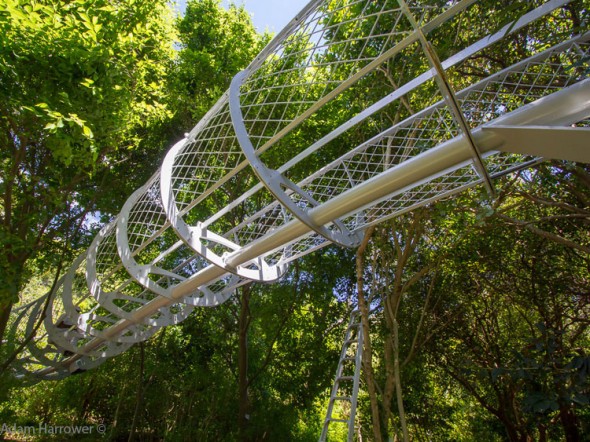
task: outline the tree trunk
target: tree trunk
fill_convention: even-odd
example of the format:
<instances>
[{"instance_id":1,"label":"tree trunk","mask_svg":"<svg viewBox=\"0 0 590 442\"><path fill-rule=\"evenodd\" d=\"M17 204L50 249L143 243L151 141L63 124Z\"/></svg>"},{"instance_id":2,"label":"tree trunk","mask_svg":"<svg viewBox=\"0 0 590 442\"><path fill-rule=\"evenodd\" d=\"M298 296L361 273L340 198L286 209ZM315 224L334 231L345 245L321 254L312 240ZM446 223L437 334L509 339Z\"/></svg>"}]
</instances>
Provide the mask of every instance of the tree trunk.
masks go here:
<instances>
[{"instance_id":1,"label":"tree trunk","mask_svg":"<svg viewBox=\"0 0 590 442\"><path fill-rule=\"evenodd\" d=\"M245 442L250 441L248 433L251 405L248 393L249 382L248 375L248 332L251 319L250 308L249 303L251 295L251 286L247 285L242 290L239 320L238 321L239 330L238 337L238 381L239 403L239 423L240 441Z\"/></svg>"},{"instance_id":2,"label":"tree trunk","mask_svg":"<svg viewBox=\"0 0 590 442\"><path fill-rule=\"evenodd\" d=\"M358 303L361 314L361 319L363 330L364 341L363 358L363 367L368 389L371 406L371 410L374 438L375 442L382 442L379 407L378 406L372 362L372 352L369 323L369 309L364 296L363 281L364 262L363 264L364 253L374 229L370 227L366 232L363 240L356 254L356 271L357 281Z\"/></svg>"},{"instance_id":3,"label":"tree trunk","mask_svg":"<svg viewBox=\"0 0 590 442\"><path fill-rule=\"evenodd\" d=\"M384 316L387 332L384 338L384 354L385 376L385 382L383 390L382 402L383 412L383 423L388 429L388 422L391 422L391 429L395 430L395 421L391 411L392 402L396 387L395 376L395 357L394 353L395 343L395 336L394 323L396 314L393 310L392 305L392 299L398 299L398 296L389 294L383 298L384 310Z\"/></svg>"},{"instance_id":4,"label":"tree trunk","mask_svg":"<svg viewBox=\"0 0 590 442\"><path fill-rule=\"evenodd\" d=\"M4 337L13 304L9 302L0 306L0 350L3 346L4 342Z\"/></svg>"},{"instance_id":5,"label":"tree trunk","mask_svg":"<svg viewBox=\"0 0 590 442\"><path fill-rule=\"evenodd\" d=\"M507 422L502 422L504 423L505 430L507 434L508 440L512 442L521 442L520 437L516 429L512 425L505 423Z\"/></svg>"},{"instance_id":6,"label":"tree trunk","mask_svg":"<svg viewBox=\"0 0 590 442\"><path fill-rule=\"evenodd\" d=\"M140 351L140 360L139 375L137 393L136 398L136 402L132 421L129 434L128 442L132 441L135 435L135 432L138 420L139 411L143 397L144 385L143 387L144 377L144 344L142 341L139 345Z\"/></svg>"},{"instance_id":7,"label":"tree trunk","mask_svg":"<svg viewBox=\"0 0 590 442\"><path fill-rule=\"evenodd\" d=\"M6 330L10 316L11 310L14 304L18 301L23 279L24 269L26 258L18 256L12 253L10 244L9 243L4 251L4 255L0 259L0 268L2 268L2 272L0 275L0 349L2 349L4 342ZM8 234L9 238L13 235L3 230L0 234Z\"/></svg>"},{"instance_id":8,"label":"tree trunk","mask_svg":"<svg viewBox=\"0 0 590 442\"><path fill-rule=\"evenodd\" d=\"M113 441L114 439L118 424L120 410L125 396L127 383L123 383L123 385L120 389L117 404L112 422L108 441Z\"/></svg>"},{"instance_id":9,"label":"tree trunk","mask_svg":"<svg viewBox=\"0 0 590 442\"><path fill-rule=\"evenodd\" d=\"M540 424L538 425L539 437L539 442L546 442L548 441L547 436L547 428L544 424Z\"/></svg>"},{"instance_id":10,"label":"tree trunk","mask_svg":"<svg viewBox=\"0 0 590 442\"><path fill-rule=\"evenodd\" d=\"M375 385L375 381L372 364L372 348L369 333L368 310L364 296L359 293L359 305L361 312L361 316L364 340L363 359L363 370L365 375L365 379L367 383L371 407L371 411L373 427L374 438L376 442L382 442L380 422L380 416Z\"/></svg>"},{"instance_id":11,"label":"tree trunk","mask_svg":"<svg viewBox=\"0 0 590 442\"><path fill-rule=\"evenodd\" d=\"M86 387L86 391L84 393L82 403L79 410L78 415L78 421L80 425L83 425L86 420L88 416L88 411L90 407L96 391L95 380L96 375L94 373L88 383Z\"/></svg>"},{"instance_id":12,"label":"tree trunk","mask_svg":"<svg viewBox=\"0 0 590 442\"><path fill-rule=\"evenodd\" d=\"M577 423L577 419L575 414L571 406L564 404L560 404L560 418L563 429L565 434L566 442L577 442L581 440Z\"/></svg>"},{"instance_id":13,"label":"tree trunk","mask_svg":"<svg viewBox=\"0 0 590 442\"><path fill-rule=\"evenodd\" d=\"M409 437L406 423L401 384L401 380L399 358L399 347L398 324L396 319L394 318L393 322L394 344L394 371L398 409L401 426L404 442L409 442Z\"/></svg>"},{"instance_id":14,"label":"tree trunk","mask_svg":"<svg viewBox=\"0 0 590 442\"><path fill-rule=\"evenodd\" d=\"M503 405L501 402L501 398L499 398L499 408L497 416L500 419L504 426L508 440L512 442L521 442L526 441L526 432L524 436L519 430L517 426L513 421L513 417L506 415Z\"/></svg>"},{"instance_id":15,"label":"tree trunk","mask_svg":"<svg viewBox=\"0 0 590 442\"><path fill-rule=\"evenodd\" d=\"M393 332L389 326L388 329L390 332L384 338L384 358L385 378L382 397L383 423L388 434L390 430L387 422L391 422L391 430L394 431L395 427L395 422L391 412L391 409L396 386L395 382L394 351Z\"/></svg>"}]
</instances>

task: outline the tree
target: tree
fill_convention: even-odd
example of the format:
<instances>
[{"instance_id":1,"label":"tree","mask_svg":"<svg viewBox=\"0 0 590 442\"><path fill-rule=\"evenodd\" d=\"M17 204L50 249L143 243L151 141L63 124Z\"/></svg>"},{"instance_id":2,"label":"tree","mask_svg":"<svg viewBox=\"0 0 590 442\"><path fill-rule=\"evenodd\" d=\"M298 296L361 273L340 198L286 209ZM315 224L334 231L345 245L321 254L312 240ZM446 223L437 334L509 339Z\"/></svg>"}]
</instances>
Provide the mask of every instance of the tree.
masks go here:
<instances>
[{"instance_id":1,"label":"tree","mask_svg":"<svg viewBox=\"0 0 590 442\"><path fill-rule=\"evenodd\" d=\"M461 312L438 338L436 357L448 374L504 425L507 438L514 441L559 439L580 440L584 431L579 414L586 415L584 408L588 402L587 355L589 314L587 270L589 255L579 249L588 242L586 225L588 216L569 217L566 213L586 210L582 202L589 189L568 174L561 176L559 169L581 172L582 166L564 164L550 166L544 165L537 171L526 172L514 179L500 196L495 211L483 218L475 234L465 238L445 267L450 298L462 304ZM560 168L549 175L544 174L545 167ZM564 217L555 213L565 210Z\"/></svg>"},{"instance_id":2,"label":"tree","mask_svg":"<svg viewBox=\"0 0 590 442\"><path fill-rule=\"evenodd\" d=\"M33 258L40 269L64 258L59 250L76 248L83 239L89 214L98 209L105 213L114 210L112 202L119 206L121 196L114 187L121 181L120 164L128 161L149 128L168 114L164 101L166 94L165 79L174 55L171 14L166 1L144 2L140 1L116 2L106 0L44 1L8 0L0 4L0 195L0 245L5 252L0 258L0 339L9 315L30 270L28 264ZM132 172L133 164L124 164Z\"/></svg>"},{"instance_id":3,"label":"tree","mask_svg":"<svg viewBox=\"0 0 590 442\"><path fill-rule=\"evenodd\" d=\"M554 161L496 182L498 195L489 205L484 194L474 191L403 214L370 230L357 254L355 280L353 252L328 247L295 263L282 281L272 285L254 284L242 287L230 301L215 309L199 309L179 326L166 328L149 343L94 370L52 385L49 402L44 388L30 389L28 398L3 405L3 415L68 422L93 420L109 423L114 439L141 434L156 439L316 440L337 359L344 319L357 302L363 313L365 336L365 385L358 403L362 438L384 441L386 434L416 440L579 440L587 435L589 378L588 228L589 176L588 166ZM389 31L412 30L404 20L396 29L396 14L379 14L382 8L398 9L397 1L325 3L322 8L335 11L343 25L334 25L333 16L324 16L323 51L313 51L313 37L303 32L289 39L261 70L250 95L245 86L241 99L256 107L259 118L247 128L263 142L357 68L356 60L368 60L392 43ZM191 1L186 16L177 21L180 38L178 60L170 69L168 106L176 116L129 132L137 145L147 148L152 158L160 154L158 147L190 128L225 90L232 76L246 65L265 40L256 36L242 7L223 10L217 0ZM369 105L428 69L420 47L415 45L387 61L318 111L265 153L264 161L275 168ZM574 2L463 62L448 74L457 90L537 51L549 35L557 39L583 29L587 2ZM383 109L288 172L295 182L374 135L441 99L432 81ZM428 35L442 59L511 21L515 11L528 11L532 2L477 1L461 16ZM385 158L381 166L390 167L389 148L402 150L425 149L438 144L441 129L436 116L400 129L393 141L375 148ZM128 165L140 160L137 150L112 152L109 171L96 167L88 173L88 186L121 176L116 160ZM61 125L43 122L47 137L70 124L83 136L88 125L94 143L99 132L85 115L78 121L61 109ZM89 206L89 193L77 190L70 208L72 223ZM432 0L420 20L428 20L453 2ZM96 196L95 206L105 213L116 203L106 191ZM355 44L355 31L361 37L372 31L379 36L373 44ZM71 238L69 225L56 232L55 245ZM374 170L360 170L354 179L364 180ZM129 170L134 179L154 169ZM234 197L228 191L217 203L221 207ZM224 220L233 226L241 221L239 213ZM353 19L362 13L367 19L357 26ZM81 158L74 159L77 169L86 170ZM55 257L54 248L36 259ZM313 58L318 69L306 67ZM329 46L328 41L348 42Z\"/></svg>"},{"instance_id":4,"label":"tree","mask_svg":"<svg viewBox=\"0 0 590 442\"><path fill-rule=\"evenodd\" d=\"M179 56L171 84L173 92L172 100L176 115L172 123L175 131L187 132L211 107L228 88L233 77L248 65L270 39L270 34L259 35L254 27L250 16L243 6L237 6L231 2L227 10L222 7L219 0L192 0L187 3L185 15L177 19L177 27L179 39Z\"/></svg>"}]
</instances>

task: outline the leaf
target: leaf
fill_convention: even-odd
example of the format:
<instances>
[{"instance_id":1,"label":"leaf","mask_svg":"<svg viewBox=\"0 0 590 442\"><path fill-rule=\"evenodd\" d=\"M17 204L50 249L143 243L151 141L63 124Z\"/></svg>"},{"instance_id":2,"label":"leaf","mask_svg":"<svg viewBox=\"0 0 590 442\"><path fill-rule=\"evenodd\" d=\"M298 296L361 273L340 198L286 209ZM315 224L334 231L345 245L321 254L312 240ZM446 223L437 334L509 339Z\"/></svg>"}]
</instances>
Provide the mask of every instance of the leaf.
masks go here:
<instances>
[{"instance_id":1,"label":"leaf","mask_svg":"<svg viewBox=\"0 0 590 442\"><path fill-rule=\"evenodd\" d=\"M506 373L506 370L503 368L499 367L491 370L491 375L493 383L494 382L496 382L498 378L499 377Z\"/></svg>"},{"instance_id":2,"label":"leaf","mask_svg":"<svg viewBox=\"0 0 590 442\"><path fill-rule=\"evenodd\" d=\"M83 134L88 138L93 138L93 133L91 129L88 126L84 125L83 128Z\"/></svg>"},{"instance_id":3,"label":"leaf","mask_svg":"<svg viewBox=\"0 0 590 442\"><path fill-rule=\"evenodd\" d=\"M537 391L529 394L524 397L523 404L524 409L531 411L535 413L546 413L549 411L554 411L558 409L559 405L553 396L549 396L543 392Z\"/></svg>"},{"instance_id":4,"label":"leaf","mask_svg":"<svg viewBox=\"0 0 590 442\"><path fill-rule=\"evenodd\" d=\"M589 396L585 394L576 394L571 398L573 402L577 403L579 405L586 406L590 404L590 396Z\"/></svg>"},{"instance_id":5,"label":"leaf","mask_svg":"<svg viewBox=\"0 0 590 442\"><path fill-rule=\"evenodd\" d=\"M80 82L81 85L87 87L87 88L91 88L93 86L94 82L95 81L89 78L85 78L84 80Z\"/></svg>"}]
</instances>

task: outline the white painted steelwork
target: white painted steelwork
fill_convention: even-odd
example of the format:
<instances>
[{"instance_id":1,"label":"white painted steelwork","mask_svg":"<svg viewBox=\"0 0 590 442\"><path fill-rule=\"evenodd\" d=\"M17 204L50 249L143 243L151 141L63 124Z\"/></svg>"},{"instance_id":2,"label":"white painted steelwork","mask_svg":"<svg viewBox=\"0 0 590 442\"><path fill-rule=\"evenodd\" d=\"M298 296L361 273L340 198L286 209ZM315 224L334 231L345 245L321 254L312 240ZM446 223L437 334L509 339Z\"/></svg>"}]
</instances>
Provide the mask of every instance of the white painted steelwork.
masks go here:
<instances>
[{"instance_id":1,"label":"white painted steelwork","mask_svg":"<svg viewBox=\"0 0 590 442\"><path fill-rule=\"evenodd\" d=\"M589 33L566 35L569 23L562 10L569 0L536 1L508 24L494 22L494 2L467 0L437 2L350 0L314 0L277 36L245 70L234 77L230 87L192 131L169 151L160 170L128 199L117 218L101 230L90 247L72 265L51 295L15 310L8 336L15 342L41 326L15 365L17 372L41 379L59 378L92 367L146 339L162 327L183 321L195 307L214 307L228 300L238 287L251 281L272 282L286 273L289 262L332 243L354 248L366 227L482 183L493 196L495 178L535 164L545 158L590 162L590 134L582 122L590 116ZM504 54L504 67L489 61L488 53L510 46L514 38L527 41L526 55ZM455 35L453 48L436 48L445 35ZM561 30L559 42L543 26L549 21ZM469 22L469 37L460 36L460 28Z\"/></svg>"}]
</instances>

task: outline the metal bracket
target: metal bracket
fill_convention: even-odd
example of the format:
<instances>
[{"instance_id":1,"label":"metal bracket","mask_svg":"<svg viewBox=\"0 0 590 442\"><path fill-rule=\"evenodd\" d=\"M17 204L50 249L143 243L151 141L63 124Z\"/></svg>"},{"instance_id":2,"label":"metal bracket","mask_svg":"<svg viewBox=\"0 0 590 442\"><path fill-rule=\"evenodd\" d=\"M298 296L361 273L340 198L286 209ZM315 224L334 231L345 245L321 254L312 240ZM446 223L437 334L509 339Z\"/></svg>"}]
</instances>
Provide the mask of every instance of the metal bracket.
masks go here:
<instances>
[{"instance_id":1,"label":"metal bracket","mask_svg":"<svg viewBox=\"0 0 590 442\"><path fill-rule=\"evenodd\" d=\"M471 131L460 106L455 93L446 75L445 71L435 50L432 45L427 39L424 33L412 14L405 0L397 0L400 7L418 34L422 47L431 67L437 74L435 78L444 98L461 130L465 136L471 150L475 169L482 180L490 196L494 199L495 193L493 184L483 162L481 154L472 136Z\"/></svg>"},{"instance_id":2,"label":"metal bracket","mask_svg":"<svg viewBox=\"0 0 590 442\"><path fill-rule=\"evenodd\" d=\"M527 126L490 125L481 128L485 132L490 132L502 140L502 144L497 149L508 152L554 159L590 163L590 128L580 127Z\"/></svg>"},{"instance_id":3,"label":"metal bracket","mask_svg":"<svg viewBox=\"0 0 590 442\"><path fill-rule=\"evenodd\" d=\"M245 70L235 75L231 83L229 91L229 105L232 122L237 138L242 150L256 175L265 186L283 206L287 208L293 215L312 230L335 244L346 247L357 247L361 241L360 235L356 232L351 232L340 219L331 221L335 229L331 230L326 225L319 225L314 222L305 210L296 203L284 189L288 189L300 196L311 208L316 207L320 204L306 192L279 172L269 168L260 160L250 139L244 123L239 96L242 83L247 76L249 72Z\"/></svg>"},{"instance_id":4,"label":"metal bracket","mask_svg":"<svg viewBox=\"0 0 590 442\"><path fill-rule=\"evenodd\" d=\"M241 246L209 230L201 222L194 226L189 226L178 211L172 187L172 170L176 156L186 143L188 139L184 139L174 145L165 157L160 174L160 190L164 211L173 229L186 245L211 263L229 272L250 280L265 282L270 282L278 279L287 271L287 265L283 263L278 263L272 266L268 264L262 256L236 267L229 265L226 260L226 256L216 254L207 244L215 243L232 252L240 250ZM217 300L210 299L206 301L206 305L221 303L221 299L226 300L229 295Z\"/></svg>"}]
</instances>

